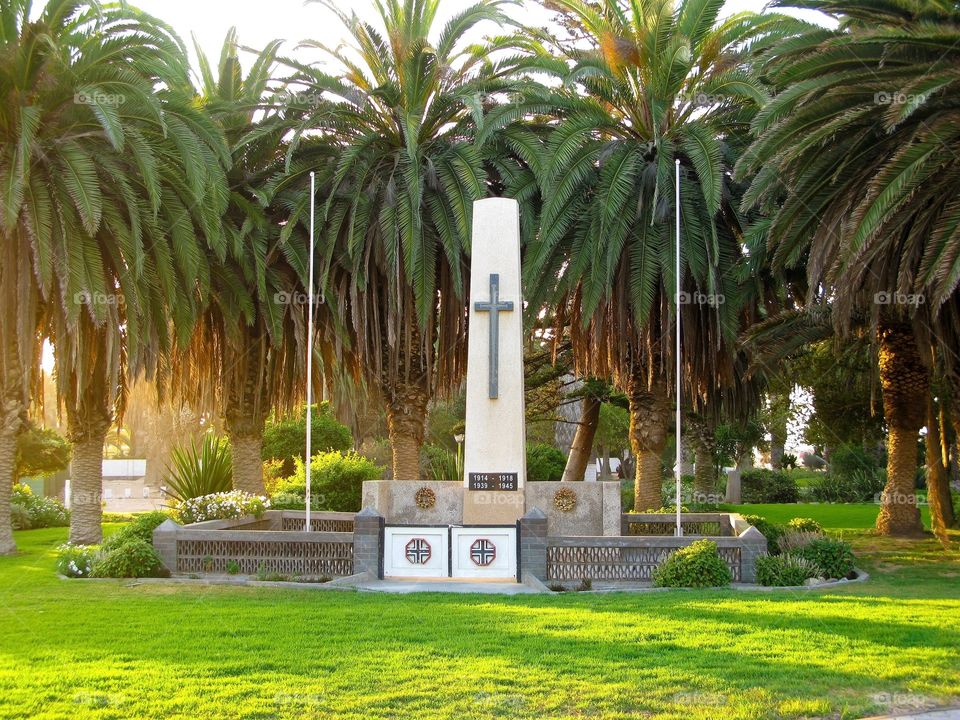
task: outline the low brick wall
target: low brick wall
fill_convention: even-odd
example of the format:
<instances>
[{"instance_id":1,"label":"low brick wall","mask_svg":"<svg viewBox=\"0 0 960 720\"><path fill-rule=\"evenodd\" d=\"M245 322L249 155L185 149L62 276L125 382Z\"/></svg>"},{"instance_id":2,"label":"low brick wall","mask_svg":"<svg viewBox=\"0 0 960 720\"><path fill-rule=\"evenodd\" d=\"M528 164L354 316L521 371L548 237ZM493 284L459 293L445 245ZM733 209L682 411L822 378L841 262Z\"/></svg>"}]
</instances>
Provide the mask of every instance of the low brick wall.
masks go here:
<instances>
[{"instance_id":1,"label":"low brick wall","mask_svg":"<svg viewBox=\"0 0 960 720\"><path fill-rule=\"evenodd\" d=\"M269 511L263 517L221 521L211 521L181 526L169 519L154 531L154 544L167 567L174 573L224 573L235 562L241 574L254 574L260 571L312 577L341 577L353 574L354 538L352 513L318 513L311 516L311 532L284 528L303 527L306 513L293 511ZM320 530L329 526L347 527L346 522L351 530L339 532Z\"/></svg>"},{"instance_id":2,"label":"low brick wall","mask_svg":"<svg viewBox=\"0 0 960 720\"><path fill-rule=\"evenodd\" d=\"M673 535L676 524L675 515L656 513L626 513L621 515L621 524L620 535L627 536ZM729 513L681 513L681 526L685 536L730 537L734 535L733 522Z\"/></svg>"},{"instance_id":3,"label":"low brick wall","mask_svg":"<svg viewBox=\"0 0 960 720\"><path fill-rule=\"evenodd\" d=\"M539 517L528 514L521 522L521 569L529 572L544 581L577 581L585 579L597 581L650 581L654 570L672 553L706 536L691 534L680 537L665 534L585 537L581 536L548 536L545 531L546 519L541 513ZM682 517L681 525L692 529L714 523L728 534L707 537L717 544L720 556L731 570L734 582L756 582L755 559L767 552L766 538L736 514L689 514L689 527ZM632 514L624 516L624 525L631 523L659 528L676 522L673 515Z\"/></svg>"}]
</instances>

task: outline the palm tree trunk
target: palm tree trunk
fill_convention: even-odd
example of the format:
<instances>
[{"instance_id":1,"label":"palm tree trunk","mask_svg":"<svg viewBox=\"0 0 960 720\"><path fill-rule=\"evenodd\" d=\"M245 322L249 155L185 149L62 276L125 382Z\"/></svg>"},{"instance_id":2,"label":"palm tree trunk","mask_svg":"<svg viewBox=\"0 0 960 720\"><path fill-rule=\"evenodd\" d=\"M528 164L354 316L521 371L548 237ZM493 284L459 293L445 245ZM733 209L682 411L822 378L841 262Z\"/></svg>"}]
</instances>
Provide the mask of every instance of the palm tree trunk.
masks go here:
<instances>
[{"instance_id":1,"label":"palm tree trunk","mask_svg":"<svg viewBox=\"0 0 960 720\"><path fill-rule=\"evenodd\" d=\"M70 543L84 545L99 544L102 540L102 472L103 450L107 427L97 423L85 428L83 434L72 432L73 452L71 467L71 496Z\"/></svg>"},{"instance_id":2,"label":"palm tree trunk","mask_svg":"<svg viewBox=\"0 0 960 720\"><path fill-rule=\"evenodd\" d=\"M661 458L666 439L666 397L661 385L655 384L649 389L640 369L635 367L629 382L628 393L630 416L629 432L632 451L636 457L634 512L660 508L662 504L661 496L662 478Z\"/></svg>"},{"instance_id":3,"label":"palm tree trunk","mask_svg":"<svg viewBox=\"0 0 960 720\"><path fill-rule=\"evenodd\" d=\"M930 393L928 372L921 362L915 339L909 325L882 321L878 329L880 378L883 393L884 413L888 428L888 450L887 483L881 498L881 509L876 522L877 531L884 535L914 535L923 531L915 491L915 479L918 459L917 438L926 418L926 399Z\"/></svg>"},{"instance_id":4,"label":"palm tree trunk","mask_svg":"<svg viewBox=\"0 0 960 720\"><path fill-rule=\"evenodd\" d=\"M772 418L770 428L771 439L770 444L770 464L772 469L778 470L782 469L782 462L788 433L787 420L790 404L790 393L771 392L770 399L771 412Z\"/></svg>"},{"instance_id":5,"label":"palm tree trunk","mask_svg":"<svg viewBox=\"0 0 960 720\"><path fill-rule=\"evenodd\" d=\"M16 452L16 426L9 423L3 423L0 427L0 555L8 555L16 552L16 545L13 537L10 504L12 487L14 479L14 468Z\"/></svg>"},{"instance_id":6,"label":"palm tree trunk","mask_svg":"<svg viewBox=\"0 0 960 720\"><path fill-rule=\"evenodd\" d=\"M13 484L16 480L16 442L23 425L25 414L25 397L22 393L22 364L19 360L15 336L6 331L0 337L0 408L0 556L17 552L13 534L10 504ZM14 318L7 318L6 313L14 313L16 305L11 298L12 293L5 293L0 307L5 314L0 320L0 327L7 329L15 327ZM0 280L3 274L4 267L0 266Z\"/></svg>"},{"instance_id":7,"label":"palm tree trunk","mask_svg":"<svg viewBox=\"0 0 960 720\"><path fill-rule=\"evenodd\" d=\"M391 442L393 458L393 480L416 480L420 478L420 452L424 439L428 399L426 389L412 383L403 383L391 388L388 394L386 411L389 437Z\"/></svg>"},{"instance_id":8,"label":"palm tree trunk","mask_svg":"<svg viewBox=\"0 0 960 720\"><path fill-rule=\"evenodd\" d=\"M713 454L708 446L704 442L696 441L695 449L694 496L695 502L710 502L707 498L715 493L716 485L716 468L714 463Z\"/></svg>"},{"instance_id":9,"label":"palm tree trunk","mask_svg":"<svg viewBox=\"0 0 960 720\"><path fill-rule=\"evenodd\" d=\"M597 398L587 394L582 401L581 417L574 436L561 481L582 481L591 457L592 447L599 423L601 403Z\"/></svg>"},{"instance_id":10,"label":"palm tree trunk","mask_svg":"<svg viewBox=\"0 0 960 720\"><path fill-rule=\"evenodd\" d=\"M263 424L261 423L259 433L254 430L250 432L228 431L231 447L233 478L232 484L234 489L256 495L265 495L265 489L263 478L262 444L263 440Z\"/></svg>"},{"instance_id":11,"label":"palm tree trunk","mask_svg":"<svg viewBox=\"0 0 960 720\"><path fill-rule=\"evenodd\" d=\"M949 486L947 468L944 463L940 433L940 422L933 398L929 396L927 415L927 433L925 441L925 456L928 503L930 510L932 528L935 532L954 527L955 523L951 494Z\"/></svg>"}]
</instances>

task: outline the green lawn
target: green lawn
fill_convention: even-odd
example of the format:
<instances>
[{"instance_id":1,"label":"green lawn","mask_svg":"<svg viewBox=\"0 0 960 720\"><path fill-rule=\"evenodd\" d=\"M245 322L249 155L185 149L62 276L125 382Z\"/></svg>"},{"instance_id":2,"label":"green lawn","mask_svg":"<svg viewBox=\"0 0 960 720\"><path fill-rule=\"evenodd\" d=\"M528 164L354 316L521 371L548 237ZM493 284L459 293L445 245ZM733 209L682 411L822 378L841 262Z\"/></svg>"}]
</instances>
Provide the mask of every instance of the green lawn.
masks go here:
<instances>
[{"instance_id":1,"label":"green lawn","mask_svg":"<svg viewBox=\"0 0 960 720\"><path fill-rule=\"evenodd\" d=\"M60 580L53 574L53 548L67 536L64 528L17 533L22 555L0 559L0 718L511 718L704 718L855 717L888 709L887 697L909 704L945 704L960 698L960 552L944 552L935 541L884 542L860 533L854 539L873 578L869 583L825 591L762 593L719 591L500 597L435 594L404 596L258 588L207 587L115 581Z\"/></svg>"},{"instance_id":2,"label":"green lawn","mask_svg":"<svg viewBox=\"0 0 960 720\"><path fill-rule=\"evenodd\" d=\"M867 529L873 527L880 508L878 504L872 503L840 504L814 503L799 503L795 504L767 504L719 505L720 510L761 515L775 523L785 523L794 517L809 517L815 519L826 529ZM928 506L921 506L921 515L925 526L929 529L930 523Z\"/></svg>"}]
</instances>

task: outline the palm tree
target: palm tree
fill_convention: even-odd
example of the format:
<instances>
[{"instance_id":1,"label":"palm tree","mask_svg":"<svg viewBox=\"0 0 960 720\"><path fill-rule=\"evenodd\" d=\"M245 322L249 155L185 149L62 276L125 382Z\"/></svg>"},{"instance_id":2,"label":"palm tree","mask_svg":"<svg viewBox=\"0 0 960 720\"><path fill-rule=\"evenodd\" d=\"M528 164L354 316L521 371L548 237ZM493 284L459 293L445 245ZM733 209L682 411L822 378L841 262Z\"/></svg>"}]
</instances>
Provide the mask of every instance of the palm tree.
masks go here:
<instances>
[{"instance_id":1,"label":"palm tree","mask_svg":"<svg viewBox=\"0 0 960 720\"><path fill-rule=\"evenodd\" d=\"M763 61L764 71L781 92L754 119L757 140L740 162L740 174L757 173L743 202L767 208L771 215L769 234L774 269L795 267L806 257L811 292L823 286L831 291L836 329L846 331L857 317L865 316L876 335L888 439L888 481L876 527L884 534L911 534L922 529L914 491L918 431L925 424L930 381L925 350L932 336L944 338L956 327L958 215L955 199L960 183L960 109L955 69L960 57L957 7L927 0L915 5L811 0L792 4L824 11L840 21L836 29L819 28L773 50ZM957 364L956 347L939 341L938 347L951 367Z\"/></svg>"},{"instance_id":2,"label":"palm tree","mask_svg":"<svg viewBox=\"0 0 960 720\"><path fill-rule=\"evenodd\" d=\"M630 439L636 462L635 506L638 510L660 507L661 455L668 435L669 393L673 363L673 308L680 289L694 302L684 305L683 370L686 396L701 399L732 378L735 336L741 323L738 285L732 271L741 254L742 222L732 198L737 193L728 176L736 147L752 112L767 96L763 85L750 74L747 61L753 53L796 31L797 21L777 15L739 14L717 24L720 2L686 0L675 7L665 0L627 6L617 0L556 0L566 26L573 28L580 41L561 48L574 66L564 79L569 92L557 101L562 117L544 148L548 159L540 175L544 200L540 235L525 255L528 284L542 289L540 295L559 305L562 322L569 325L579 373L612 379L628 396L631 414ZM674 160L681 161L683 233L681 278L675 276L672 236ZM554 299L548 282L559 277Z\"/></svg>"},{"instance_id":3,"label":"palm tree","mask_svg":"<svg viewBox=\"0 0 960 720\"><path fill-rule=\"evenodd\" d=\"M262 438L266 418L271 410L288 411L301 401L304 391L307 314L305 292L308 251L303 233L292 236L293 224L286 231L280 221L295 200L282 185L286 147L283 139L297 117L295 96L274 80L280 41L272 42L254 57L246 77L242 74L235 28L228 31L215 74L203 52L197 47L202 84L200 102L223 130L232 153L232 165L228 173L228 206L222 221L227 243L226 255L211 266L211 293L188 343L178 348L173 367L175 393L195 407L221 411L232 448L234 488L260 494L264 492L261 464ZM314 167L331 166L333 157L326 144L313 142L309 158ZM328 313L318 313L321 351L330 347Z\"/></svg>"},{"instance_id":4,"label":"palm tree","mask_svg":"<svg viewBox=\"0 0 960 720\"><path fill-rule=\"evenodd\" d=\"M385 403L396 479L417 479L428 402L458 386L465 370L467 272L472 203L493 191L519 194L537 184L527 181L517 161L489 155L496 140L480 141L478 134L501 95L511 92L518 61L510 56L497 61L497 52L514 46L514 38L501 38L486 44L467 44L465 37L481 22L505 23L500 0L482 0L455 15L437 35L435 28L439 0L377 0L378 27L327 2L321 3L347 27L352 45L334 49L310 42L344 71L341 78L311 66L300 66L296 81L315 105L303 121L300 136L322 135L337 147L340 155L334 174L324 179L319 266L326 298L335 303L344 320L348 342L340 344L338 362L348 364L343 352L352 352L351 371L379 393ZM307 211L305 201L287 223L303 223ZM297 139L290 156L298 158Z\"/></svg>"},{"instance_id":5,"label":"palm tree","mask_svg":"<svg viewBox=\"0 0 960 720\"><path fill-rule=\"evenodd\" d=\"M4 275L4 294L21 300L4 304L5 338L10 338L4 369L35 367L38 340L45 336L54 342L58 396L66 408L69 438L74 444L71 541L90 544L100 540L101 465L105 433L123 404L126 376L155 371L158 354L169 346L168 319L181 329L191 319L195 288L203 285L204 259L197 235L217 228L213 221L221 204L214 186L222 157L219 135L175 92L188 78L184 48L169 28L149 16L123 7L54 0L31 22L29 1L3 5L4 55L2 79L4 126L11 135L3 144L3 244L17 276ZM12 402L5 429L10 430L27 405ZM14 398L24 388L6 382L5 397Z\"/></svg>"}]
</instances>

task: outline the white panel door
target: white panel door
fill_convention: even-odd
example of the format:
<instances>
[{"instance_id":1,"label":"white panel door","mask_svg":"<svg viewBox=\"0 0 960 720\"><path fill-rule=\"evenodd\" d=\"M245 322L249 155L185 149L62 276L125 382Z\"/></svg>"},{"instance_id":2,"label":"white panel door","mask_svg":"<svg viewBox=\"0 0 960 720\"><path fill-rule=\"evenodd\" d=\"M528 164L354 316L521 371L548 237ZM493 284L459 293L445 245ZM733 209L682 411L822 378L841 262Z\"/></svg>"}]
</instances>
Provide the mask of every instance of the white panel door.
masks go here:
<instances>
[{"instance_id":1,"label":"white panel door","mask_svg":"<svg viewBox=\"0 0 960 720\"><path fill-rule=\"evenodd\" d=\"M393 527L387 526L384 531L384 577L418 578L440 578L448 576L449 553L448 548L448 527Z\"/></svg>"},{"instance_id":2,"label":"white panel door","mask_svg":"<svg viewBox=\"0 0 960 720\"><path fill-rule=\"evenodd\" d=\"M454 527L451 534L452 552L452 577L488 579L516 580L517 566L517 540L515 527Z\"/></svg>"}]
</instances>

